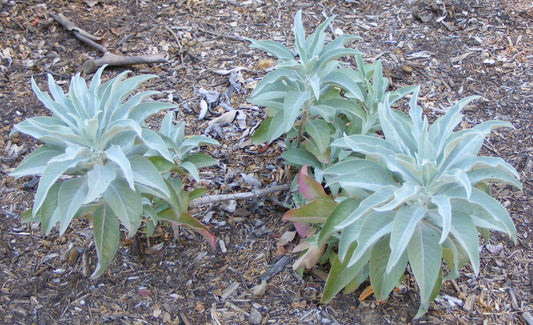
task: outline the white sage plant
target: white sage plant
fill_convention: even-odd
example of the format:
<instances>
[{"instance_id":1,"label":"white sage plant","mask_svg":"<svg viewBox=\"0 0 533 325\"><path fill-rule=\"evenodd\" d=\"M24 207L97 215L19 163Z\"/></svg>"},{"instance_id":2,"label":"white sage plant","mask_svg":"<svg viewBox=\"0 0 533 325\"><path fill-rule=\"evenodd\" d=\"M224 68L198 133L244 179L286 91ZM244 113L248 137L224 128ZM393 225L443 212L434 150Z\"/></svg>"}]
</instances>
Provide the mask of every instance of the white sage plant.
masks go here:
<instances>
[{"instance_id":1,"label":"white sage plant","mask_svg":"<svg viewBox=\"0 0 533 325\"><path fill-rule=\"evenodd\" d=\"M384 137L365 135L346 135L332 143L333 147L351 152L350 156L324 170L328 180L326 186L340 186L343 195L334 200L318 190L320 184L299 173L299 190L309 200L306 206L288 211L284 219L303 224L318 225L317 230L306 239L308 249L302 257L309 265L317 262L320 257L316 252L323 252L326 245L335 245L338 251L329 254L331 268L321 301L328 302L340 291L351 292L369 277L376 300L385 300L389 294L403 279L408 263L418 286L421 304L416 317L423 315L431 302L439 293L443 280L456 278L460 269L469 261L475 275L480 271L478 233L488 240L491 230L505 233L516 243L516 231L510 215L490 194L489 182L497 182L521 188L518 174L513 167L498 157L477 156L485 138L494 128L513 127L508 123L494 120L482 123L471 128L453 132L462 120L461 110L476 97L471 97L461 100L430 126L417 101L418 87L411 90L408 114L390 108L399 97L389 93L378 106L379 122ZM442 260L447 266L448 274L443 275Z\"/></svg>"},{"instance_id":2,"label":"white sage plant","mask_svg":"<svg viewBox=\"0 0 533 325\"><path fill-rule=\"evenodd\" d=\"M127 78L127 70L104 84L100 81L105 65L95 73L88 87L79 74L73 77L67 95L56 84L52 76L48 74L48 87L52 96L40 90L32 77L32 88L37 97L53 115L32 117L14 126L12 133L21 132L40 140L43 145L28 155L10 175L17 177L39 175L40 179L32 209L23 215L24 221L39 221L46 235L59 222L59 235L63 234L73 218L85 216L91 221L98 258L98 263L91 277L99 277L110 263L118 247L120 236L120 223L127 231L128 237L134 236L145 215L147 227L163 220L188 225L203 234L213 246L214 239L205 226L186 214L187 198L179 180L170 178L169 169L181 167L194 173L197 161L199 166L204 166L208 159L187 160L190 149L202 142L209 143L214 141L203 139L183 140L183 130L172 124L172 115L168 112L162 130L163 135L144 126L144 120L151 115L174 107L173 104L145 100L158 91L145 91L130 95L140 84L156 77L155 75L143 75ZM188 142L191 147L181 148L176 142ZM153 209L154 199L167 205L158 204Z\"/></svg>"}]
</instances>

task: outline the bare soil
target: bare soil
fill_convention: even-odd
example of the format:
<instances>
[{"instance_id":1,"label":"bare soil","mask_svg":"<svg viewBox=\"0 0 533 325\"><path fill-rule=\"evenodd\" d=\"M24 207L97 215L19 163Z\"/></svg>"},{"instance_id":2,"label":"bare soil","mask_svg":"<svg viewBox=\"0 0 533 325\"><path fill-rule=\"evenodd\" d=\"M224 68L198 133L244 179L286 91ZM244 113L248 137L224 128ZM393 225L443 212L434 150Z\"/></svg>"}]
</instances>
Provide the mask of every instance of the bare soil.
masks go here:
<instances>
[{"instance_id":1,"label":"bare soil","mask_svg":"<svg viewBox=\"0 0 533 325\"><path fill-rule=\"evenodd\" d=\"M338 324L532 324L533 228L532 132L533 44L533 4L527 0L448 0L314 1L264 0L232 1L100 0L16 1L0 0L0 279L0 318L6 324ZM517 227L518 245L513 245L506 237L493 233L490 245L481 246L481 273L476 276L467 265L458 280L444 284L440 295L423 318L412 321L419 305L416 286L410 277L385 302L378 302L371 296L360 302L358 297L367 284L351 295L340 295L328 305L319 303L327 269L316 268L300 276L290 268L297 255L290 252L298 240L280 244L280 237L294 228L281 220L287 193L276 193L270 197L237 201L234 208L229 204L213 204L192 211L197 218L204 221L216 236L219 246L212 250L201 237L183 229L161 226L149 240L140 233L131 240L124 239L112 265L99 280L87 279L96 257L89 224L84 220L75 220L65 235L59 237L56 231L45 237L37 224L21 224L19 215L32 206L36 179L13 179L7 175L38 143L24 136L7 137L14 124L28 117L48 114L30 90L31 75L43 89L48 72L66 89L71 76L82 69L83 63L102 54L82 43L49 16L60 13L88 32L106 38L109 52L126 55L163 54L168 63L108 68L104 78L110 78L127 68L135 74L154 73L160 78L146 86L163 92L160 99L175 102L179 118L187 122L189 134L204 134L208 122L225 111L218 106L204 119L198 119L200 99L199 89L222 92L229 87L229 70L240 67L243 89L231 98L231 105L246 115L247 128L239 128L237 120L210 134L223 144L207 149L220 163L204 171L201 184L211 194L247 191L253 187L245 182L246 175L261 181L261 187L290 182L291 172L279 158L282 141L276 142L265 150L248 144L250 128L260 123L264 113L244 100L273 62L265 53L250 48L244 38L269 39L291 45L293 15L301 8L308 33L328 16L337 15L329 34L359 34L363 40L356 43L368 62L381 59L392 89L414 84L422 85L420 103L431 118L437 117L454 102L469 95L483 96L466 110L465 128L495 118L513 123L515 130L498 130L485 142L482 154L502 157L519 171L524 188L522 192L506 186L494 186L494 196L508 209Z\"/></svg>"}]
</instances>

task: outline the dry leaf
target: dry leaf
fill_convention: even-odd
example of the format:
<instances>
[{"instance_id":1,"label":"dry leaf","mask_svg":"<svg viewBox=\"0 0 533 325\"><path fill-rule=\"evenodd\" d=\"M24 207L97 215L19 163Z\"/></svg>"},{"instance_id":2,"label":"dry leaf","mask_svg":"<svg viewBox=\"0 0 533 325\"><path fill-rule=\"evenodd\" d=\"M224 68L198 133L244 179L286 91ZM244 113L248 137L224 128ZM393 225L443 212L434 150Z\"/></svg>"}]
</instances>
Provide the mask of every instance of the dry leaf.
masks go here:
<instances>
[{"instance_id":1,"label":"dry leaf","mask_svg":"<svg viewBox=\"0 0 533 325\"><path fill-rule=\"evenodd\" d=\"M359 296L358 300L361 302L365 300L367 298L374 293L372 286L367 286Z\"/></svg>"},{"instance_id":2,"label":"dry leaf","mask_svg":"<svg viewBox=\"0 0 533 325\"><path fill-rule=\"evenodd\" d=\"M281 236L278 242L278 245L283 246L287 245L290 242L295 238L296 232L294 231L285 231Z\"/></svg>"},{"instance_id":3,"label":"dry leaf","mask_svg":"<svg viewBox=\"0 0 533 325\"><path fill-rule=\"evenodd\" d=\"M308 249L293 265L293 270L296 270L303 266L307 269L313 268L312 267L316 264L317 264L320 259L324 253L325 245L319 246L321 247L314 245L310 245Z\"/></svg>"}]
</instances>

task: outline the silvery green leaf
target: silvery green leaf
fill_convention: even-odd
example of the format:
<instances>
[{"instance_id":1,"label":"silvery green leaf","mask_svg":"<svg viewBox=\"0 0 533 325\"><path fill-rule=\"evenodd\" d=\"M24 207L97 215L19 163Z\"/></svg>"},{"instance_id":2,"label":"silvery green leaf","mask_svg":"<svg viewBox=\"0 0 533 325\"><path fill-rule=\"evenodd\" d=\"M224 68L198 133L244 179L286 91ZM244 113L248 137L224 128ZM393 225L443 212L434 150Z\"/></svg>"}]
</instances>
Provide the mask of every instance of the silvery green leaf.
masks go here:
<instances>
[{"instance_id":1,"label":"silvery green leaf","mask_svg":"<svg viewBox=\"0 0 533 325\"><path fill-rule=\"evenodd\" d=\"M101 100L99 110L103 112L102 120L111 122L111 117L120 102L120 96L121 94L116 91L120 84L126 77L131 71L127 70L121 73L114 78L106 82L98 88L98 96L103 99ZM112 98L114 94L116 98Z\"/></svg>"},{"instance_id":2,"label":"silvery green leaf","mask_svg":"<svg viewBox=\"0 0 533 325\"><path fill-rule=\"evenodd\" d=\"M393 218L394 214L389 212L382 212L380 213L368 213L357 240L357 246L347 265L350 266L356 264L366 251L372 248L376 242L391 232L393 223ZM339 255L345 253L339 251Z\"/></svg>"},{"instance_id":3,"label":"silvery green leaf","mask_svg":"<svg viewBox=\"0 0 533 325\"><path fill-rule=\"evenodd\" d=\"M278 112L283 110L283 102L286 95L286 91L277 91L275 92L266 92L255 95L253 98L251 96L247 98L247 101L252 104L263 106L267 107Z\"/></svg>"},{"instance_id":4,"label":"silvery green leaf","mask_svg":"<svg viewBox=\"0 0 533 325\"><path fill-rule=\"evenodd\" d=\"M443 259L446 263L450 271L445 279L448 280L457 278L458 276L459 269L463 267L468 261L468 257L457 241L450 235L442 245L443 248L442 253Z\"/></svg>"},{"instance_id":5,"label":"silvery green leaf","mask_svg":"<svg viewBox=\"0 0 533 325\"><path fill-rule=\"evenodd\" d=\"M520 189L522 188L521 183L517 180L513 174L506 169L500 168L478 168L467 172L467 174L470 180L471 184L477 184L481 182L497 182L512 185Z\"/></svg>"},{"instance_id":6,"label":"silvery green leaf","mask_svg":"<svg viewBox=\"0 0 533 325\"><path fill-rule=\"evenodd\" d=\"M174 117L174 112L167 112L161 123L160 130L160 134L172 140L172 141L176 141L176 135L182 134L181 135L181 139L183 139L184 133L184 128L180 125L174 125L173 121Z\"/></svg>"},{"instance_id":7,"label":"silvery green leaf","mask_svg":"<svg viewBox=\"0 0 533 325\"><path fill-rule=\"evenodd\" d=\"M116 216L128 231L128 238L131 238L139 227L141 223L142 205L142 198L140 194L130 188L127 182L120 178L117 178L108 186L107 190L103 193L103 197L107 204L113 211Z\"/></svg>"},{"instance_id":8,"label":"silvery green leaf","mask_svg":"<svg viewBox=\"0 0 533 325\"><path fill-rule=\"evenodd\" d=\"M120 236L119 224L116 217L113 212L113 211L106 203L100 204L91 212L92 220L93 230L98 259L98 263L95 269L91 275L91 279L98 278L110 264L118 248Z\"/></svg>"},{"instance_id":9,"label":"silvery green leaf","mask_svg":"<svg viewBox=\"0 0 533 325\"><path fill-rule=\"evenodd\" d=\"M390 143L382 139L378 138L374 136L362 135L353 135L349 136L345 134L342 138L335 140L332 144L332 146L337 147L348 149L364 154L371 157L375 157L377 156L383 159L388 156L396 155L395 149Z\"/></svg>"},{"instance_id":10,"label":"silvery green leaf","mask_svg":"<svg viewBox=\"0 0 533 325\"><path fill-rule=\"evenodd\" d=\"M304 145L305 149L311 153L320 162L324 164L329 164L331 161L331 159L329 147L326 148L325 151L321 151L313 138L308 138L307 140L306 138Z\"/></svg>"},{"instance_id":11,"label":"silvery green leaf","mask_svg":"<svg viewBox=\"0 0 533 325\"><path fill-rule=\"evenodd\" d=\"M85 139L76 134L71 127L67 126L60 120L58 118L45 116L39 116L37 117L33 117L15 125L14 130L27 134L48 144L49 142L60 143L68 142L81 145L88 146L91 144Z\"/></svg>"},{"instance_id":12,"label":"silvery green leaf","mask_svg":"<svg viewBox=\"0 0 533 325\"><path fill-rule=\"evenodd\" d=\"M180 164L180 167L184 169L198 182L200 181L200 178L198 170L194 164L191 162L185 161Z\"/></svg>"},{"instance_id":13,"label":"silvery green leaf","mask_svg":"<svg viewBox=\"0 0 533 325\"><path fill-rule=\"evenodd\" d=\"M39 183L37 191L35 195L35 200L33 209L34 213L39 210L44 201L47 196L48 192L52 186L64 172L73 167L79 162L86 158L75 154L84 148L80 148L80 150L76 151L74 154L70 153L71 154L66 153L62 155L52 159L50 161L54 160L53 164L50 162L43 172ZM62 156L71 156L71 160L61 160Z\"/></svg>"},{"instance_id":14,"label":"silvery green leaf","mask_svg":"<svg viewBox=\"0 0 533 325\"><path fill-rule=\"evenodd\" d=\"M387 236L378 241L372 248L369 263L370 273L369 271L370 280L374 293L375 299L382 301L386 299L391 291L398 285L406 269L408 260L406 251L401 253L393 267L388 268L388 261L390 261L389 253L392 255L389 245L389 237Z\"/></svg>"},{"instance_id":15,"label":"silvery green leaf","mask_svg":"<svg viewBox=\"0 0 533 325\"><path fill-rule=\"evenodd\" d=\"M86 204L93 202L105 192L110 183L114 181L117 175L115 169L109 164L104 165L97 165L87 172L87 179L88 191L84 201L81 203Z\"/></svg>"},{"instance_id":16,"label":"silvery green leaf","mask_svg":"<svg viewBox=\"0 0 533 325\"><path fill-rule=\"evenodd\" d=\"M254 144L260 144L266 142L270 142L270 140L269 131L270 131L273 119L272 117L267 117L255 131L251 138L251 142Z\"/></svg>"},{"instance_id":17,"label":"silvery green leaf","mask_svg":"<svg viewBox=\"0 0 533 325\"><path fill-rule=\"evenodd\" d=\"M306 43L305 32L302 21L302 14L300 9L296 14L294 20L293 26L293 30L295 41L294 47L300 58L305 63L309 57L309 54L307 50Z\"/></svg>"},{"instance_id":18,"label":"silvery green leaf","mask_svg":"<svg viewBox=\"0 0 533 325\"><path fill-rule=\"evenodd\" d=\"M107 66L107 63L106 65L102 65L94 74L90 82L89 89L89 90L91 93L95 93L101 84L101 76L104 70Z\"/></svg>"},{"instance_id":19,"label":"silvery green leaf","mask_svg":"<svg viewBox=\"0 0 533 325\"><path fill-rule=\"evenodd\" d=\"M321 78L321 84L329 84L340 87L342 89L343 89L351 95L350 97L354 98L360 101L360 102L364 102L364 97L362 92L357 83L361 81L360 75L356 72L350 69L346 68L342 68L334 71L326 75Z\"/></svg>"},{"instance_id":20,"label":"silvery green leaf","mask_svg":"<svg viewBox=\"0 0 533 325\"><path fill-rule=\"evenodd\" d=\"M393 113L391 108L388 105L386 98L385 102L378 105L379 121L386 140L394 146L396 153L413 154L415 151L414 143L416 140L412 138L410 131L413 127L411 121L400 118L401 112ZM401 125L405 123L408 125Z\"/></svg>"},{"instance_id":21,"label":"silvery green leaf","mask_svg":"<svg viewBox=\"0 0 533 325\"><path fill-rule=\"evenodd\" d=\"M165 110L171 109L176 107L176 105L170 103L158 102L143 102L131 108L128 117L133 120L140 124L144 122L147 117L159 112Z\"/></svg>"},{"instance_id":22,"label":"silvery green leaf","mask_svg":"<svg viewBox=\"0 0 533 325\"><path fill-rule=\"evenodd\" d=\"M161 198L165 199L169 199L170 194L166 185L159 172L150 160L142 156L130 156L129 159L132 168L133 178L136 184L141 184L151 188L157 192Z\"/></svg>"},{"instance_id":23,"label":"silvery green leaf","mask_svg":"<svg viewBox=\"0 0 533 325\"><path fill-rule=\"evenodd\" d=\"M281 44L270 40L260 40L248 39L251 43L250 47L257 48L276 56L279 60L283 61L287 61L294 60L295 55L292 50Z\"/></svg>"},{"instance_id":24,"label":"silvery green leaf","mask_svg":"<svg viewBox=\"0 0 533 325\"><path fill-rule=\"evenodd\" d=\"M283 106L283 112L278 113L273 117L269 127L267 131L267 141L271 142L290 130L300 113L305 101L310 97L309 93L305 92L297 92L291 91L286 94L285 100Z\"/></svg>"},{"instance_id":25,"label":"silvery green leaf","mask_svg":"<svg viewBox=\"0 0 533 325\"><path fill-rule=\"evenodd\" d=\"M431 197L431 202L437 206L438 215L442 218L442 231L439 243L441 246L448 236L450 231L452 220L452 210L451 206L450 197L441 195L435 195Z\"/></svg>"},{"instance_id":26,"label":"silvery green leaf","mask_svg":"<svg viewBox=\"0 0 533 325\"><path fill-rule=\"evenodd\" d=\"M304 128L311 138L315 143L317 147L320 152L324 152L328 149L330 142L330 132L328 123L322 120L318 119L309 119L306 123Z\"/></svg>"},{"instance_id":27,"label":"silvery green leaf","mask_svg":"<svg viewBox=\"0 0 533 325\"><path fill-rule=\"evenodd\" d=\"M157 152L162 156L169 161L173 161L172 156L168 150L166 145L159 135L155 132L151 130L147 129L142 129L142 135L141 137L145 145L151 149Z\"/></svg>"},{"instance_id":28,"label":"silvery green leaf","mask_svg":"<svg viewBox=\"0 0 533 325\"><path fill-rule=\"evenodd\" d=\"M307 38L306 42L306 47L309 52L309 57L319 56L318 55L323 48L324 47L325 35L324 31L335 17L336 16L331 16L319 25L311 35Z\"/></svg>"},{"instance_id":29,"label":"silvery green leaf","mask_svg":"<svg viewBox=\"0 0 533 325\"><path fill-rule=\"evenodd\" d=\"M348 115L352 115L364 120L367 116L364 110L355 101L342 98L332 98L320 102L309 109L313 110L316 106L318 110L325 111L319 115L327 121L333 120L335 113L342 113ZM319 107L324 106L324 109Z\"/></svg>"},{"instance_id":30,"label":"silvery green leaf","mask_svg":"<svg viewBox=\"0 0 533 325\"><path fill-rule=\"evenodd\" d=\"M130 78L124 80L124 78L129 71L125 71L110 81L113 83L109 89L109 96L105 97L105 105L103 109L104 114L103 118L107 121L112 121L112 117L115 112L119 108L122 101L138 86L146 81L158 77L155 75L141 75ZM131 109L130 112L131 115Z\"/></svg>"},{"instance_id":31,"label":"silvery green leaf","mask_svg":"<svg viewBox=\"0 0 533 325\"><path fill-rule=\"evenodd\" d=\"M462 186L465 190L467 199L471 193L472 185L468 176L464 171L457 169L452 169L454 170L449 170L443 175L438 178L434 182L438 184L441 183L453 183Z\"/></svg>"},{"instance_id":32,"label":"silvery green leaf","mask_svg":"<svg viewBox=\"0 0 533 325\"><path fill-rule=\"evenodd\" d=\"M359 204L358 208L351 213L343 222L335 227L337 230L341 230L356 221L370 212L375 208L380 206L386 203L391 200L394 196L394 192L399 187L391 185L382 187L366 198Z\"/></svg>"},{"instance_id":33,"label":"silvery green leaf","mask_svg":"<svg viewBox=\"0 0 533 325\"><path fill-rule=\"evenodd\" d=\"M426 304L429 300L435 283L438 277L441 266L441 247L438 243L439 234L433 229L427 226L423 223L418 223L407 247L408 256L410 265L420 291L420 299L422 304Z\"/></svg>"},{"instance_id":34,"label":"silvery green leaf","mask_svg":"<svg viewBox=\"0 0 533 325\"><path fill-rule=\"evenodd\" d=\"M220 144L217 140L204 136L192 136L185 139L184 140L180 148L181 150L185 150L187 151L193 148L203 145L220 145Z\"/></svg>"},{"instance_id":35,"label":"silvery green leaf","mask_svg":"<svg viewBox=\"0 0 533 325\"><path fill-rule=\"evenodd\" d=\"M135 108L138 105L144 100L152 96L161 93L157 91L145 91L136 94L128 99L128 100L120 105L113 113L111 117L111 121L115 121L128 118L128 115L131 109Z\"/></svg>"},{"instance_id":36,"label":"silvery green leaf","mask_svg":"<svg viewBox=\"0 0 533 325\"><path fill-rule=\"evenodd\" d=\"M37 97L45 106L47 108L59 119L64 123L71 127L76 127L76 119L72 117L72 116L68 114L69 110L66 106L62 104L52 100L48 94L41 91L32 77L31 82L33 92L35 93ZM53 77L49 76L49 84L54 82ZM54 88L54 92L57 90Z\"/></svg>"},{"instance_id":37,"label":"silvery green leaf","mask_svg":"<svg viewBox=\"0 0 533 325\"><path fill-rule=\"evenodd\" d=\"M510 174L516 178L516 179L520 179L519 173L515 170L513 166L506 162L502 159L498 157L492 157L480 156L475 158L463 161L464 165L456 165L459 169L471 171L480 168L492 168L508 172ZM522 186L517 186L520 188Z\"/></svg>"},{"instance_id":38,"label":"silvery green leaf","mask_svg":"<svg viewBox=\"0 0 533 325\"><path fill-rule=\"evenodd\" d=\"M488 212L497 220L501 222L506 228L506 232L514 243L516 243L516 229L511 218L505 208L502 206L494 199L477 188L473 188L472 193L468 200L470 202L478 205L484 208Z\"/></svg>"},{"instance_id":39,"label":"silvery green leaf","mask_svg":"<svg viewBox=\"0 0 533 325\"><path fill-rule=\"evenodd\" d=\"M469 215L465 213L454 211L452 220L451 225L451 234L464 250L467 254L470 260L474 273L477 275L479 271L479 241L477 232L475 227Z\"/></svg>"},{"instance_id":40,"label":"silvery green leaf","mask_svg":"<svg viewBox=\"0 0 533 325\"><path fill-rule=\"evenodd\" d=\"M141 126L136 122L132 120L120 120L115 122L110 128L106 129L100 129L99 127L100 138L96 146L95 150L105 150L110 144L124 143L124 137L130 136L133 131L136 136L141 136L142 132Z\"/></svg>"},{"instance_id":41,"label":"silvery green leaf","mask_svg":"<svg viewBox=\"0 0 533 325\"><path fill-rule=\"evenodd\" d=\"M374 71L372 79L372 87L375 98L380 99L384 98L383 97L388 84L388 79L384 79L383 77L381 61L379 60L378 60L374 62Z\"/></svg>"},{"instance_id":42,"label":"silvery green leaf","mask_svg":"<svg viewBox=\"0 0 533 325\"><path fill-rule=\"evenodd\" d=\"M86 118L91 116L91 111L85 111L79 112L68 97L64 93L61 87L57 86L52 76L49 73L48 78L48 88L54 99L54 101L59 105L54 105L54 108L59 109L61 113L58 111L56 116L60 117L68 126L73 126L72 122L75 122L77 118ZM33 77L32 79L32 89L35 91L37 87L34 84ZM41 94L42 97L47 95Z\"/></svg>"},{"instance_id":43,"label":"silvery green leaf","mask_svg":"<svg viewBox=\"0 0 533 325\"><path fill-rule=\"evenodd\" d=\"M116 145L111 145L105 152L106 157L110 160L116 164L121 171L123 176L126 180L131 190L135 190L134 184L134 180L132 168L130 162L123 152L121 147Z\"/></svg>"},{"instance_id":44,"label":"silvery green leaf","mask_svg":"<svg viewBox=\"0 0 533 325\"><path fill-rule=\"evenodd\" d=\"M363 227L362 227L367 218L361 218L356 221L341 231L337 249L338 249L338 258L343 261L345 261L353 255L350 251L352 247L356 246ZM369 253L370 251L366 252Z\"/></svg>"},{"instance_id":45,"label":"silvery green leaf","mask_svg":"<svg viewBox=\"0 0 533 325\"><path fill-rule=\"evenodd\" d=\"M503 232L508 232L504 223L497 219L488 211L484 207L474 203L472 203L462 199L451 199L452 211L455 211L469 215L471 217L472 221L476 227L481 228L492 229L496 231Z\"/></svg>"},{"instance_id":46,"label":"silvery green leaf","mask_svg":"<svg viewBox=\"0 0 533 325\"><path fill-rule=\"evenodd\" d=\"M49 189L45 199L41 206L37 210L34 203L32 214L34 218L38 218L41 223L41 229L47 236L51 230L60 219L60 213L58 205L58 192L60 187L60 183L56 181Z\"/></svg>"},{"instance_id":47,"label":"silvery green leaf","mask_svg":"<svg viewBox=\"0 0 533 325\"><path fill-rule=\"evenodd\" d=\"M396 183L389 171L383 168L377 164L370 161L356 158L348 158L331 166L324 170L325 175L335 175L335 177L329 180L326 186L336 183L340 184L345 189L350 192L358 188L368 190L375 191L385 186L392 185L393 187Z\"/></svg>"},{"instance_id":48,"label":"silvery green leaf","mask_svg":"<svg viewBox=\"0 0 533 325\"><path fill-rule=\"evenodd\" d=\"M59 235L64 234L72 219L78 212L82 205L87 195L88 191L87 176L83 175L75 178L62 181L58 193L58 205L60 217L60 224Z\"/></svg>"},{"instance_id":49,"label":"silvery green leaf","mask_svg":"<svg viewBox=\"0 0 533 325\"><path fill-rule=\"evenodd\" d=\"M411 156L403 154L396 154L392 156L388 156L383 160L391 172L399 173L404 181L408 181L419 184L422 184L422 179L420 171L420 165L419 167L415 158Z\"/></svg>"},{"instance_id":50,"label":"silvery green leaf","mask_svg":"<svg viewBox=\"0 0 533 325\"><path fill-rule=\"evenodd\" d=\"M443 149L450 135L452 135L453 131L458 124L462 121L463 115L461 112L462 109L472 101L478 98L478 96L473 96L462 99L453 106L449 108L445 115L441 116L433 123L429 129L428 136L430 140L434 145L434 153L440 153Z\"/></svg>"},{"instance_id":51,"label":"silvery green leaf","mask_svg":"<svg viewBox=\"0 0 533 325\"><path fill-rule=\"evenodd\" d=\"M183 162L190 162L198 169L211 166L216 164L217 160L208 155L201 152L197 152L199 153L192 154L183 159Z\"/></svg>"},{"instance_id":52,"label":"silvery green leaf","mask_svg":"<svg viewBox=\"0 0 533 325\"><path fill-rule=\"evenodd\" d=\"M309 80L309 84L310 86L316 101L318 101L320 97L320 79L318 75L317 74L313 74L313 75Z\"/></svg>"},{"instance_id":53,"label":"silvery green leaf","mask_svg":"<svg viewBox=\"0 0 533 325\"><path fill-rule=\"evenodd\" d=\"M346 35L342 34L344 35L340 35L333 40L326 44L322 50L319 54L319 57L326 56L325 53L333 50L338 49L344 48L344 45L355 40L361 40L363 39L359 36L351 35ZM358 53L358 55L362 55L362 53Z\"/></svg>"},{"instance_id":54,"label":"silvery green leaf","mask_svg":"<svg viewBox=\"0 0 533 325\"><path fill-rule=\"evenodd\" d=\"M482 132L470 132L462 137L457 137L451 142L447 143L443 151L442 161L439 165L439 174L443 174L449 169L453 168L456 163L459 163L466 158L476 155L481 147L484 139Z\"/></svg>"},{"instance_id":55,"label":"silvery green leaf","mask_svg":"<svg viewBox=\"0 0 533 325\"><path fill-rule=\"evenodd\" d=\"M295 71L290 69L283 68L279 68L269 73L257 84L249 98L253 100L257 100L256 97L267 90L269 91L280 91L284 88L279 81L294 81L300 79L300 75ZM274 89L271 88L274 87Z\"/></svg>"},{"instance_id":56,"label":"silvery green leaf","mask_svg":"<svg viewBox=\"0 0 533 325\"><path fill-rule=\"evenodd\" d=\"M390 273L398 264L402 257L406 258L405 251L411 239L418 224L426 214L426 209L420 205L417 204L409 206L406 205L401 207L396 211L393 222L390 239L390 256L386 265L385 273ZM402 271L406 269L404 265Z\"/></svg>"},{"instance_id":57,"label":"silvery green leaf","mask_svg":"<svg viewBox=\"0 0 533 325\"><path fill-rule=\"evenodd\" d=\"M411 201L415 201L415 198L423 189L419 186L409 182L404 182L394 193L393 199L386 203L378 207L373 208L376 211L390 211L394 210L403 204L407 204Z\"/></svg>"},{"instance_id":58,"label":"silvery green leaf","mask_svg":"<svg viewBox=\"0 0 533 325\"><path fill-rule=\"evenodd\" d=\"M13 177L19 177L31 175L41 175L47 166L48 161L54 157L60 155L64 153L64 149L45 145L44 145L27 155L24 159L9 175Z\"/></svg>"},{"instance_id":59,"label":"silvery green leaf","mask_svg":"<svg viewBox=\"0 0 533 325\"><path fill-rule=\"evenodd\" d=\"M85 80L81 78L79 73L72 78L70 83L68 96L73 108L75 112L71 112L75 115L84 119L90 118L89 112L87 108L88 106L89 96L87 96L88 90Z\"/></svg>"},{"instance_id":60,"label":"silvery green leaf","mask_svg":"<svg viewBox=\"0 0 533 325\"><path fill-rule=\"evenodd\" d=\"M321 52L318 58L317 64L314 71L318 72L319 71L324 68L325 65L332 61L337 59L341 57L351 56L357 54L363 54L356 49L346 48L333 48L326 51Z\"/></svg>"}]
</instances>

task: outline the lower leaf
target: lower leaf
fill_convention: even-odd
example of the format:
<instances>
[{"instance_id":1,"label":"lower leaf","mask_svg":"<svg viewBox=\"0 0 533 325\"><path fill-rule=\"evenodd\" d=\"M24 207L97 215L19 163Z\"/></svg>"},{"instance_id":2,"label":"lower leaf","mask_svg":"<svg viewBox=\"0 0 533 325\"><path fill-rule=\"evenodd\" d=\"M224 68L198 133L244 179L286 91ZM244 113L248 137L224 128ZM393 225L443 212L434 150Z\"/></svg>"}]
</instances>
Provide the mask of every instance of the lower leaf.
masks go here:
<instances>
[{"instance_id":1,"label":"lower leaf","mask_svg":"<svg viewBox=\"0 0 533 325\"><path fill-rule=\"evenodd\" d=\"M90 216L92 220L94 236L98 259L98 263L94 271L91 276L91 279L96 279L104 272L111 262L118 248L120 233L119 223L112 209L105 203L103 203L95 207Z\"/></svg>"}]
</instances>

